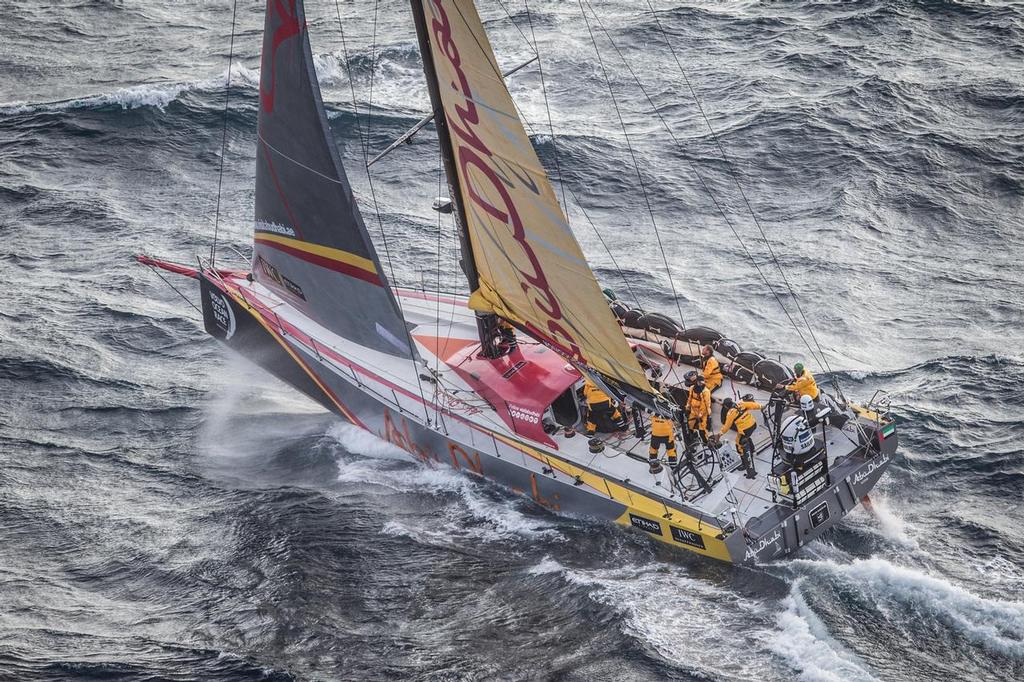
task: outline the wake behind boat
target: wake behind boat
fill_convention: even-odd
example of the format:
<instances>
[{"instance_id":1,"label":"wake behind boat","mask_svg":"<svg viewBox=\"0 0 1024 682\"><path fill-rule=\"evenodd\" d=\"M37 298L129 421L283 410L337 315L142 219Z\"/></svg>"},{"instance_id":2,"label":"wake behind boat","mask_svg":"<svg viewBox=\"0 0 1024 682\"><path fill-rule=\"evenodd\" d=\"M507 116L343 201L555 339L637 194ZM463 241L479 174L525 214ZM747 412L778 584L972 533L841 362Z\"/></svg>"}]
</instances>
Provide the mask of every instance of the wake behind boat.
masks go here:
<instances>
[{"instance_id":1,"label":"wake behind boat","mask_svg":"<svg viewBox=\"0 0 1024 682\"><path fill-rule=\"evenodd\" d=\"M554 511L609 519L677 547L734 563L762 561L793 552L840 521L873 488L897 449L895 426L882 399L861 407L815 383L810 369L799 367L799 375L708 328L685 328L667 317L630 308L601 290L580 249L511 99L476 9L470 0L415 0L411 3L437 128L470 296L393 288L386 277L330 134L313 65L302 1L270 0L266 12L260 83L253 257L250 270L225 270L204 259L193 268L143 256L141 262L198 279L206 331L349 421L382 437L425 464L448 466L494 480Z\"/></svg>"}]
</instances>

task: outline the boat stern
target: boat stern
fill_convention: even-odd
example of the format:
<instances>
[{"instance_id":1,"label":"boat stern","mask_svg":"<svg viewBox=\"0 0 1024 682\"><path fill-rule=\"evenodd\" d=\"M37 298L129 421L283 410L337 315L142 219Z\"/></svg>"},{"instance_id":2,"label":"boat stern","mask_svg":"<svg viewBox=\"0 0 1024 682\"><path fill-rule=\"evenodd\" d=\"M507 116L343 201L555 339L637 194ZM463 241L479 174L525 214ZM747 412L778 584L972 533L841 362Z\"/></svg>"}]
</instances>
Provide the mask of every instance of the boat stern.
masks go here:
<instances>
[{"instance_id":1,"label":"boat stern","mask_svg":"<svg viewBox=\"0 0 1024 682\"><path fill-rule=\"evenodd\" d=\"M898 442L895 422L879 420L865 425L862 437L866 442L852 454L835 462L828 473L828 485L811 497L795 506L782 500L763 515L750 521L727 539L731 561L740 564L762 563L792 554L836 525L860 503L874 487L894 458Z\"/></svg>"}]
</instances>

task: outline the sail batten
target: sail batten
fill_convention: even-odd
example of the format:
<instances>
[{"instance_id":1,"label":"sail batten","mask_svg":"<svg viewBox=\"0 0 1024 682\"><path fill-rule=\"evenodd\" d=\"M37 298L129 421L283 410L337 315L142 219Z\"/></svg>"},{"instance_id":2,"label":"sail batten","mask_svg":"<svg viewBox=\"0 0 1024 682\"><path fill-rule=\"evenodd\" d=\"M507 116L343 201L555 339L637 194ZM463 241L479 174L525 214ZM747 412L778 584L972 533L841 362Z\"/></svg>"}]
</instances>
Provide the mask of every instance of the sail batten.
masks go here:
<instances>
[{"instance_id":1,"label":"sail batten","mask_svg":"<svg viewBox=\"0 0 1024 682\"><path fill-rule=\"evenodd\" d=\"M329 127L315 73L302 0L267 0L260 83L255 203L253 277L339 336L381 352L406 357L415 355L401 312L387 281L357 205Z\"/></svg>"},{"instance_id":2,"label":"sail batten","mask_svg":"<svg viewBox=\"0 0 1024 682\"><path fill-rule=\"evenodd\" d=\"M439 136L446 149L446 165L469 253L464 252L473 291L469 306L480 313L492 312L509 319L577 364L648 393L654 390L630 349L579 246L511 98L475 6L471 0L412 0L424 51L424 64L435 109L444 113L444 134Z\"/></svg>"}]
</instances>

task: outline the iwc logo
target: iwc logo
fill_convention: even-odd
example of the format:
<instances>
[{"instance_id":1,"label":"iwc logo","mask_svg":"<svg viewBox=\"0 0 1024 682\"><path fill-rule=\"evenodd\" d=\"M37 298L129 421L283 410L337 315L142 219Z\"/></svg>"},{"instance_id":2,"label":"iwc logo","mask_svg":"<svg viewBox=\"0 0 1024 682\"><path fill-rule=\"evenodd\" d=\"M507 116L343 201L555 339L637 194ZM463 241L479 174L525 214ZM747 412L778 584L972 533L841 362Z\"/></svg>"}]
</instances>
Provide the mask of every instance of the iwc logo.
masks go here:
<instances>
[{"instance_id":1,"label":"iwc logo","mask_svg":"<svg viewBox=\"0 0 1024 682\"><path fill-rule=\"evenodd\" d=\"M230 302L223 294L210 290L209 295L210 306L214 321L217 327L224 335L224 340L229 340L234 334L236 330L236 322Z\"/></svg>"}]
</instances>

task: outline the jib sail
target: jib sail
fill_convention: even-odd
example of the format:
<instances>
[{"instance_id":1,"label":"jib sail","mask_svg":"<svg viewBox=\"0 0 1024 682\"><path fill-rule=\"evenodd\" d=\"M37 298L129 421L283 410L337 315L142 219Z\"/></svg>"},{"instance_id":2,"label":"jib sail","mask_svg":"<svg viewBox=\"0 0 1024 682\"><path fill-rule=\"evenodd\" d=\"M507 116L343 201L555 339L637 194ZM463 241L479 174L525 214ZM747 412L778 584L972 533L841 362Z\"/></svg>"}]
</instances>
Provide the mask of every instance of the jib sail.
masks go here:
<instances>
[{"instance_id":1,"label":"jib sail","mask_svg":"<svg viewBox=\"0 0 1024 682\"><path fill-rule=\"evenodd\" d=\"M302 0L267 0L259 93L257 165L256 171L254 276L335 333L358 343L389 354L411 357L405 324L367 232L329 130L313 63Z\"/></svg>"},{"instance_id":2,"label":"jib sail","mask_svg":"<svg viewBox=\"0 0 1024 682\"><path fill-rule=\"evenodd\" d=\"M628 345L573 234L515 108L472 0L412 0L424 58L424 66L435 110L445 112L438 128L460 221L469 242L473 273L477 287L470 300L471 307L480 312L493 312L519 324L544 343L601 374L647 392L654 391Z\"/></svg>"}]
</instances>

